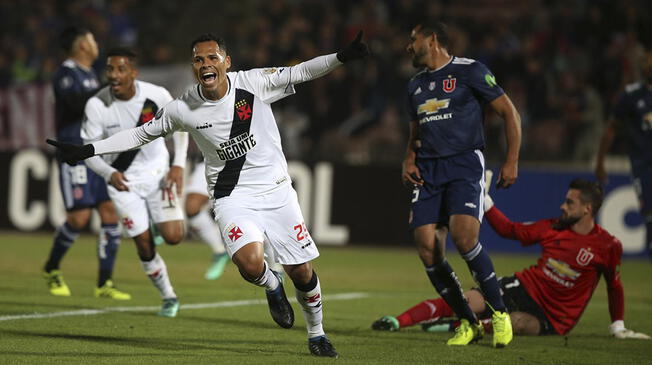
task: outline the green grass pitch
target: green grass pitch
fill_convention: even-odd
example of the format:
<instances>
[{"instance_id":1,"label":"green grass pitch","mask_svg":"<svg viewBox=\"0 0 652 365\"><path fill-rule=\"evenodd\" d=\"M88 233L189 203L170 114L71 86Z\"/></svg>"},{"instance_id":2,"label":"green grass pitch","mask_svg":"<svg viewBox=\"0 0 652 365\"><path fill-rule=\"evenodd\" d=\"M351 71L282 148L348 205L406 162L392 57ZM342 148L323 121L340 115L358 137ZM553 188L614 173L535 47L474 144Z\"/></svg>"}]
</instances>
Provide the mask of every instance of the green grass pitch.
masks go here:
<instances>
[{"instance_id":1,"label":"green grass pitch","mask_svg":"<svg viewBox=\"0 0 652 365\"><path fill-rule=\"evenodd\" d=\"M210 259L209 247L189 240L178 246L159 247L182 305L177 319L160 318L154 315L160 303L158 293L141 270L132 240L124 238L113 277L118 287L132 294L133 300L121 302L93 298L92 294L97 275L94 236L82 235L64 258L62 270L73 295L68 298L50 297L40 273L49 249L52 235L0 232L0 364L318 364L322 363L357 364L652 364L652 341L612 339L608 334L609 316L604 282L600 284L580 323L567 337L516 337L510 346L500 350L491 348L489 335L478 344L462 348L449 348L444 344L450 333L425 333L417 326L392 333L371 331L370 324L384 314L396 315L423 299L436 296L424 273L415 251L407 248L321 247L322 256L314 262L324 290L325 330L341 355L340 359L322 359L309 356L303 317L297 304L293 304L297 318L294 328L286 330L274 325L265 303L263 290L243 281L232 263L222 278L211 282L202 278ZM648 260L625 260L621 269L626 295L626 326L652 335L652 266ZM494 255L493 260L499 275L507 275L534 262L535 256ZM473 286L468 270L457 254L451 252L449 258L466 288ZM291 299L295 293L290 283L285 289ZM16 316L35 314L45 314L37 318Z\"/></svg>"}]
</instances>

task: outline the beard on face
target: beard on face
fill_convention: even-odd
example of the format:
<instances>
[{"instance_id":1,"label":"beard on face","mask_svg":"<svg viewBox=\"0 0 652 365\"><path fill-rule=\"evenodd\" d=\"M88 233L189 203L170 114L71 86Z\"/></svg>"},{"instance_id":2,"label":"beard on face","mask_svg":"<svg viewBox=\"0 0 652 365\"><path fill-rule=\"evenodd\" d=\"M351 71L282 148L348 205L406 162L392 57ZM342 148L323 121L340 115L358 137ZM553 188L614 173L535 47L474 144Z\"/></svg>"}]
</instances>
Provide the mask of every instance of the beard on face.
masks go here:
<instances>
[{"instance_id":1,"label":"beard on face","mask_svg":"<svg viewBox=\"0 0 652 365\"><path fill-rule=\"evenodd\" d=\"M418 68L424 67L425 65L425 63L421 60L424 58L425 54L423 51L419 52L416 51L413 53L412 60L413 67Z\"/></svg>"},{"instance_id":2,"label":"beard on face","mask_svg":"<svg viewBox=\"0 0 652 365\"><path fill-rule=\"evenodd\" d=\"M582 218L578 216L567 216L561 215L563 216L559 217L557 221L553 223L552 228L559 231L562 230L567 229L569 228L576 223Z\"/></svg>"}]
</instances>

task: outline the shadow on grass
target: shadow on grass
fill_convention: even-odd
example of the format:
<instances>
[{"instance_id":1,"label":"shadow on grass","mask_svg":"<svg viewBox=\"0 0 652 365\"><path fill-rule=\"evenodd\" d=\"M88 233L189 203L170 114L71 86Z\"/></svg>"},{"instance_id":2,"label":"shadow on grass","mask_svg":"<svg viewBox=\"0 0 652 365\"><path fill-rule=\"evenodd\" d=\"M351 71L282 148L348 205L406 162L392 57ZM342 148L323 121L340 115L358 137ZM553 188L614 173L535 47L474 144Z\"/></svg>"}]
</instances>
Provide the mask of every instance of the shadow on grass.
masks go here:
<instances>
[{"instance_id":1,"label":"shadow on grass","mask_svg":"<svg viewBox=\"0 0 652 365\"><path fill-rule=\"evenodd\" d=\"M257 347L250 349L239 349L229 346L235 344L252 345L256 344L274 347L282 343L273 341L215 341L216 345L207 345L197 344L197 340L184 340L174 339L168 340L144 338L133 337L127 338L85 334L28 331L10 330L0 330L0 335L5 336L12 336L32 338L41 338L91 342L100 344L142 348L147 349L167 351L213 351L221 353L252 354L252 352L270 354L284 354L295 355L296 352L281 350L277 348L274 350L268 350ZM64 353L51 353L47 356L69 356L69 352ZM93 353L80 353L74 355L90 355ZM28 351L24 353L28 355L33 353L33 351ZM13 351L18 355L23 353Z\"/></svg>"}]
</instances>

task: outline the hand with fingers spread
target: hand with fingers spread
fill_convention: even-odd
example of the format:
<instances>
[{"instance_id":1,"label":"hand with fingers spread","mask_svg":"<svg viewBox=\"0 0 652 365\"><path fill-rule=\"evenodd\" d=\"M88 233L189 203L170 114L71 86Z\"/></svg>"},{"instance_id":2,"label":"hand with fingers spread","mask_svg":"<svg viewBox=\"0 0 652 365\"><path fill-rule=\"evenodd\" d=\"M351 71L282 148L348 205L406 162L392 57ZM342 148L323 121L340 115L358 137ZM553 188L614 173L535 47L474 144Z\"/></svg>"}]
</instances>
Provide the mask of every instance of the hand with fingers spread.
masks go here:
<instances>
[{"instance_id":1,"label":"hand with fingers spread","mask_svg":"<svg viewBox=\"0 0 652 365\"><path fill-rule=\"evenodd\" d=\"M363 32L362 30L358 32L356 38L352 42L337 53L337 57L340 62L345 63L349 61L366 57L370 53L367 44L362 42Z\"/></svg>"},{"instance_id":2,"label":"hand with fingers spread","mask_svg":"<svg viewBox=\"0 0 652 365\"><path fill-rule=\"evenodd\" d=\"M75 165L79 161L86 159L93 156L95 151L92 144L80 145L76 145L68 143L63 142L59 142L51 139L47 139L46 142L51 145L57 148L62 160L70 165Z\"/></svg>"},{"instance_id":3,"label":"hand with fingers spread","mask_svg":"<svg viewBox=\"0 0 652 365\"><path fill-rule=\"evenodd\" d=\"M129 186L128 188L127 182L129 181L123 173L119 171L117 171L112 173L111 178L110 176L109 184L119 191L129 191Z\"/></svg>"}]
</instances>

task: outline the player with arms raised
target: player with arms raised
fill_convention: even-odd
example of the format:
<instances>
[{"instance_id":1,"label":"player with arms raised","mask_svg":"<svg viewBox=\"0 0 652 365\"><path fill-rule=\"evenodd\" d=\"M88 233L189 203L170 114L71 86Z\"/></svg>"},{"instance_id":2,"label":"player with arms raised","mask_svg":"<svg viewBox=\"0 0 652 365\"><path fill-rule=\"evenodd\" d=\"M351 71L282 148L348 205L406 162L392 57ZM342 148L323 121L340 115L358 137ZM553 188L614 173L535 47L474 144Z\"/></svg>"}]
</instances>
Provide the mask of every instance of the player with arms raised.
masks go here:
<instances>
[{"instance_id":1,"label":"player with arms raised","mask_svg":"<svg viewBox=\"0 0 652 365\"><path fill-rule=\"evenodd\" d=\"M118 133L107 139L82 146L50 142L62 150L68 161L74 161L98 154L116 153L141 146L159 137L180 130L190 132L205 158L207 183L214 199L213 207L216 219L229 253L244 279L265 289L272 318L283 328L291 328L294 322L294 314L285 294L282 284L264 261L263 244L270 245L295 287L297 299L302 308L307 325L309 350L315 356L338 357L338 354L326 336L322 325L323 311L320 283L310 261L320 255L308 232L288 173L286 160L281 147L280 135L271 108L272 103L294 93L294 85L323 76L346 62L367 56L368 50L360 32L355 40L338 53L320 56L293 66L233 72L227 72L231 65L231 59L226 50L224 41L212 34L203 34L191 43L193 71L199 83L158 112L155 120L140 127Z\"/></svg>"}]
</instances>

